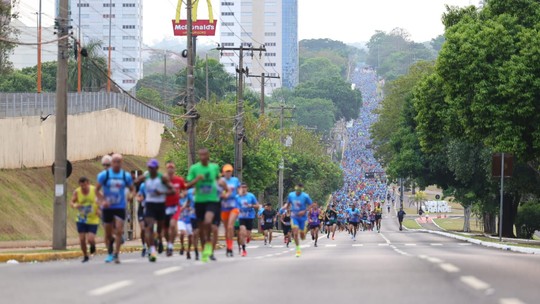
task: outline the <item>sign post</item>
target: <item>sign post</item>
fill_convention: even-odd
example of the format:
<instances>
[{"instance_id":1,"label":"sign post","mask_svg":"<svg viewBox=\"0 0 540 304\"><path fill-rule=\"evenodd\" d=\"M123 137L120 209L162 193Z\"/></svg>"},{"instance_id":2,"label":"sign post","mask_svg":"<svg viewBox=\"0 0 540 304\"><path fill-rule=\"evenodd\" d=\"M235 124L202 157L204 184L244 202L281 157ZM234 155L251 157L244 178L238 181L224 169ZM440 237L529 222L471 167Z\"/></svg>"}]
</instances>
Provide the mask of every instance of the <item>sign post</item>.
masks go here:
<instances>
[{"instance_id":1,"label":"sign post","mask_svg":"<svg viewBox=\"0 0 540 304\"><path fill-rule=\"evenodd\" d=\"M500 177L500 199L499 222L499 241L502 242L503 220L504 192L504 177L509 177L512 175L513 167L513 156L509 154L503 153L498 153L492 155L492 177Z\"/></svg>"}]
</instances>

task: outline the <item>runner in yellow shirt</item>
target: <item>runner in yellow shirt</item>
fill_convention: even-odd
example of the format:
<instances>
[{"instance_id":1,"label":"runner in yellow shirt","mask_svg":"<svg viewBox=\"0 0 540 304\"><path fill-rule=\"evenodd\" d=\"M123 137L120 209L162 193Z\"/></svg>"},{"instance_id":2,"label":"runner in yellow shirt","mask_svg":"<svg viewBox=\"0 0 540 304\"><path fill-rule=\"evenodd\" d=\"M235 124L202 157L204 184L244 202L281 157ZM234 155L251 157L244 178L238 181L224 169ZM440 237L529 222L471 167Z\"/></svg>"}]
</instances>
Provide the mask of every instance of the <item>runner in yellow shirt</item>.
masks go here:
<instances>
[{"instance_id":1,"label":"runner in yellow shirt","mask_svg":"<svg viewBox=\"0 0 540 304\"><path fill-rule=\"evenodd\" d=\"M79 235L81 249L84 255L83 263L88 262L89 258L87 248L87 241L90 245L90 254L96 253L95 238L100 220L100 211L99 206L97 203L97 198L95 188L86 177L81 177L79 180L79 186L73 193L71 203L71 207L78 210L77 221L77 228Z\"/></svg>"}]
</instances>

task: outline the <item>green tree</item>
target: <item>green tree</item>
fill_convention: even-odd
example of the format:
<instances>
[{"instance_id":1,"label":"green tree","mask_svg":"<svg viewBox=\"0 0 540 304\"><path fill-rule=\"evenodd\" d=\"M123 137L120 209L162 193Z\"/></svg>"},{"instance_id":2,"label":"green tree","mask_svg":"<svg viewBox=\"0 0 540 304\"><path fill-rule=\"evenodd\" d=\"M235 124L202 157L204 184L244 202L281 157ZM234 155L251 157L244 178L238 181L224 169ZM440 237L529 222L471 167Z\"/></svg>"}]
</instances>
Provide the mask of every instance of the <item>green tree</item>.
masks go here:
<instances>
[{"instance_id":1,"label":"green tree","mask_svg":"<svg viewBox=\"0 0 540 304\"><path fill-rule=\"evenodd\" d=\"M36 83L35 78L33 78L29 75L23 73L19 71L15 71L8 73L0 78L0 92L36 92Z\"/></svg>"},{"instance_id":2,"label":"green tree","mask_svg":"<svg viewBox=\"0 0 540 304\"><path fill-rule=\"evenodd\" d=\"M18 30L11 25L11 21L18 18L18 13L13 8L18 4L18 0L13 1L0 1L0 37L5 39L12 40L16 40L18 35ZM12 67L12 63L9 60L9 55L16 45L5 41L0 41L0 75L4 75L11 71Z\"/></svg>"},{"instance_id":3,"label":"green tree","mask_svg":"<svg viewBox=\"0 0 540 304\"><path fill-rule=\"evenodd\" d=\"M81 69L81 90L88 92L96 92L105 88L107 81L107 65L106 58L102 56L102 49L103 43L98 40L92 40L82 47L86 50L87 56L82 56ZM72 57L69 64L68 85L70 91L77 91L78 71L77 62L75 58Z\"/></svg>"},{"instance_id":4,"label":"green tree","mask_svg":"<svg viewBox=\"0 0 540 304\"><path fill-rule=\"evenodd\" d=\"M300 83L311 81L315 82L321 79L332 77L340 77L340 71L339 67L331 63L329 59L322 57L306 59L300 67Z\"/></svg>"},{"instance_id":5,"label":"green tree","mask_svg":"<svg viewBox=\"0 0 540 304\"><path fill-rule=\"evenodd\" d=\"M328 132L333 127L335 120L335 107L331 100L317 98L315 99L308 99L299 97L291 100L290 103L296 106L295 113L298 124L310 127L316 127L319 132Z\"/></svg>"},{"instance_id":6,"label":"green tree","mask_svg":"<svg viewBox=\"0 0 540 304\"><path fill-rule=\"evenodd\" d=\"M211 97L211 100L219 100L228 93L236 91L235 78L225 71L224 67L218 60L209 58L208 61L208 67L209 89ZM195 86L195 94L196 100L201 100L206 98L206 61L204 60L198 59L194 68ZM187 70L183 69L176 75L177 77L176 83L181 88L186 88L187 85L186 80Z\"/></svg>"},{"instance_id":7,"label":"green tree","mask_svg":"<svg viewBox=\"0 0 540 304\"><path fill-rule=\"evenodd\" d=\"M142 101L146 103L162 110L166 110L166 108L163 103L160 93L156 90L151 88L144 87L137 90L137 92L136 97Z\"/></svg>"}]
</instances>

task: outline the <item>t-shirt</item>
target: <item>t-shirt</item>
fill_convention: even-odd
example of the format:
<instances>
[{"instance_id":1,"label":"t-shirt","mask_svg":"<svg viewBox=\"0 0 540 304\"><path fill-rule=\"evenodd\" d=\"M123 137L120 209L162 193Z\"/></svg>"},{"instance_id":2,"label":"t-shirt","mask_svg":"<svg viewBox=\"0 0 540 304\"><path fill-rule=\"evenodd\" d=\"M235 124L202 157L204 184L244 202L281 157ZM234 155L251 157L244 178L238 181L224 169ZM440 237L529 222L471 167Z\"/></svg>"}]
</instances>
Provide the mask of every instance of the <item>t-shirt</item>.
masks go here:
<instances>
[{"instance_id":1,"label":"t-shirt","mask_svg":"<svg viewBox=\"0 0 540 304\"><path fill-rule=\"evenodd\" d=\"M376 207L374 211L376 215L381 215L382 213L382 208L378 207Z\"/></svg>"},{"instance_id":2,"label":"t-shirt","mask_svg":"<svg viewBox=\"0 0 540 304\"><path fill-rule=\"evenodd\" d=\"M330 209L326 211L326 215L328 220L331 221L335 221L337 216L337 213L334 211Z\"/></svg>"},{"instance_id":3,"label":"t-shirt","mask_svg":"<svg viewBox=\"0 0 540 304\"><path fill-rule=\"evenodd\" d=\"M239 219L254 219L255 217L255 211L253 206L257 204L257 200L256 197L251 193L249 192L244 195L237 195L237 201L240 208Z\"/></svg>"},{"instance_id":4,"label":"t-shirt","mask_svg":"<svg viewBox=\"0 0 540 304\"><path fill-rule=\"evenodd\" d=\"M291 209L292 217L297 218L302 218L307 219L307 213L302 216L298 216L297 214L302 211L306 210L308 206L312 204L312 201L308 194L302 192L298 196L296 192L291 192L288 196L288 203L291 204Z\"/></svg>"},{"instance_id":5,"label":"t-shirt","mask_svg":"<svg viewBox=\"0 0 540 304\"><path fill-rule=\"evenodd\" d=\"M125 209L127 204L125 192L125 188L129 187L133 185L133 180L130 174L126 173L123 169L118 172L114 172L112 168L109 169L105 170L98 174L97 179L98 183L102 185L104 197L110 204L109 209Z\"/></svg>"},{"instance_id":6,"label":"t-shirt","mask_svg":"<svg viewBox=\"0 0 540 304\"><path fill-rule=\"evenodd\" d=\"M222 200L222 211L228 211L233 209L238 208L236 197L238 195L237 191L240 186L240 182L238 178L234 177L229 178L225 180L231 193L228 197Z\"/></svg>"},{"instance_id":7,"label":"t-shirt","mask_svg":"<svg viewBox=\"0 0 540 304\"><path fill-rule=\"evenodd\" d=\"M315 224L319 224L320 222L319 216L320 214L320 210L318 209L314 210L311 210L309 214L309 217L310 223Z\"/></svg>"},{"instance_id":8,"label":"t-shirt","mask_svg":"<svg viewBox=\"0 0 540 304\"><path fill-rule=\"evenodd\" d=\"M197 176L202 175L203 179L197 182L195 186L195 203L216 203L220 201L217 184L217 180L220 174L220 170L218 165L214 163L210 163L206 166L202 165L202 163L198 162L190 167L188 175L188 181L193 181Z\"/></svg>"},{"instance_id":9,"label":"t-shirt","mask_svg":"<svg viewBox=\"0 0 540 304\"><path fill-rule=\"evenodd\" d=\"M349 222L359 222L360 218L360 210L356 208L353 210L352 208L348 208L346 211L349 217Z\"/></svg>"},{"instance_id":10,"label":"t-shirt","mask_svg":"<svg viewBox=\"0 0 540 304\"><path fill-rule=\"evenodd\" d=\"M275 210L267 210L265 209L262 213L264 223L267 224L273 224L273 221L277 213Z\"/></svg>"},{"instance_id":11,"label":"t-shirt","mask_svg":"<svg viewBox=\"0 0 540 304\"><path fill-rule=\"evenodd\" d=\"M91 185L89 187L89 191L85 196L83 193L81 188L79 186L76 190L77 196L77 202L80 206L78 209L77 222L90 225L97 225L101 222L97 214L98 207L96 196L95 187Z\"/></svg>"},{"instance_id":12,"label":"t-shirt","mask_svg":"<svg viewBox=\"0 0 540 304\"><path fill-rule=\"evenodd\" d=\"M173 176L171 180L170 181L172 185L175 192L175 193L166 197L166 206L168 207L173 206L177 206L179 202L180 198L180 193L181 191L186 189L186 184L183 178L179 176Z\"/></svg>"}]
</instances>

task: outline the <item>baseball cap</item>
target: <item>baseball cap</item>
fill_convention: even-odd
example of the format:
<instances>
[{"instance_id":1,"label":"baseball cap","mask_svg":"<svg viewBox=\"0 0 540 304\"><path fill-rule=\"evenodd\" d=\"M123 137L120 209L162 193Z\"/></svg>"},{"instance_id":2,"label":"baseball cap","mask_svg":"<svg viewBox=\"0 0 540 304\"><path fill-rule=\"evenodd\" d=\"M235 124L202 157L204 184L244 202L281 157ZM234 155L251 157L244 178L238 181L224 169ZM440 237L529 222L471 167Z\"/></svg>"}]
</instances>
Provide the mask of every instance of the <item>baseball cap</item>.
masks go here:
<instances>
[{"instance_id":1,"label":"baseball cap","mask_svg":"<svg viewBox=\"0 0 540 304\"><path fill-rule=\"evenodd\" d=\"M159 164L158 160L154 159L150 159L147 163L147 167L151 168L155 168L159 167Z\"/></svg>"},{"instance_id":2,"label":"baseball cap","mask_svg":"<svg viewBox=\"0 0 540 304\"><path fill-rule=\"evenodd\" d=\"M232 172L233 170L233 166L229 164L225 164L222 169L222 172Z\"/></svg>"}]
</instances>

